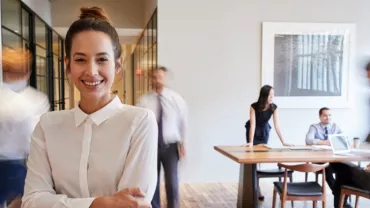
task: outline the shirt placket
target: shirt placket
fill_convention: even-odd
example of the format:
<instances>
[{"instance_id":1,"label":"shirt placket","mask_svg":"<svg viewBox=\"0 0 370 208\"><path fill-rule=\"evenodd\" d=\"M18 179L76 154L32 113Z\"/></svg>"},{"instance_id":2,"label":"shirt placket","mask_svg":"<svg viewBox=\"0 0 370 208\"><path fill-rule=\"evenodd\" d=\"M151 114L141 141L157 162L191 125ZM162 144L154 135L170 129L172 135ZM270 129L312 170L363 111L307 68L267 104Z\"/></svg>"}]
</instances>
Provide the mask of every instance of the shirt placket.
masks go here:
<instances>
[{"instance_id":1,"label":"shirt placket","mask_svg":"<svg viewBox=\"0 0 370 208\"><path fill-rule=\"evenodd\" d=\"M84 135L82 143L82 151L81 153L79 177L80 179L80 186L82 197L86 198L90 197L89 189L88 184L88 177L87 173L88 169L88 162L90 150L92 135L92 126L93 122L89 118L85 121L84 126Z\"/></svg>"}]
</instances>

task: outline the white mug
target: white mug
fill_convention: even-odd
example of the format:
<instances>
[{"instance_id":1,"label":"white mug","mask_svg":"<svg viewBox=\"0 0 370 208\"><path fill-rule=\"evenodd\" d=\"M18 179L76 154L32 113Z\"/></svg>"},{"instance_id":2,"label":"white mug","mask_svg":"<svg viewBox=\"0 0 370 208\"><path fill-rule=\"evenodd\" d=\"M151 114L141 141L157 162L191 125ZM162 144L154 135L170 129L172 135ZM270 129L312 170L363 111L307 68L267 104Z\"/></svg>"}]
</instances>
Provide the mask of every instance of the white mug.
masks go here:
<instances>
[{"instance_id":1,"label":"white mug","mask_svg":"<svg viewBox=\"0 0 370 208\"><path fill-rule=\"evenodd\" d=\"M353 139L353 148L359 148L360 146L360 138L356 137L354 138Z\"/></svg>"}]
</instances>

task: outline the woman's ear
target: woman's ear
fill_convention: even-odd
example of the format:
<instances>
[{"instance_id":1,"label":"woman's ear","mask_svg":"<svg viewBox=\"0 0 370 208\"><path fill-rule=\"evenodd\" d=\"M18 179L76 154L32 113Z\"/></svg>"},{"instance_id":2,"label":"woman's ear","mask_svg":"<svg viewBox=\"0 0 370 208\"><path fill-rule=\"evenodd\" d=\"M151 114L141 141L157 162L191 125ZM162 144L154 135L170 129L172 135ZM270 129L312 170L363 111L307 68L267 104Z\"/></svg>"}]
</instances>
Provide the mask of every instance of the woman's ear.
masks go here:
<instances>
[{"instance_id":1,"label":"woman's ear","mask_svg":"<svg viewBox=\"0 0 370 208\"><path fill-rule=\"evenodd\" d=\"M115 66L116 72L116 73L120 72L122 69L122 58L121 57L117 59L116 60Z\"/></svg>"}]
</instances>

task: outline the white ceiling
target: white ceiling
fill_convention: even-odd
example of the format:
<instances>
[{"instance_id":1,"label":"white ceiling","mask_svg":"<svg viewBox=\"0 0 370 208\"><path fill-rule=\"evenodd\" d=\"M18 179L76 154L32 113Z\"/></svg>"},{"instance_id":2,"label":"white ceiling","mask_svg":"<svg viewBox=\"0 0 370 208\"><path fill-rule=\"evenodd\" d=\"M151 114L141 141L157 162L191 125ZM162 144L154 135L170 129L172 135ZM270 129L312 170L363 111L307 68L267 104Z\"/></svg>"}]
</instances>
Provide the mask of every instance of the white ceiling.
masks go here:
<instances>
[{"instance_id":1,"label":"white ceiling","mask_svg":"<svg viewBox=\"0 0 370 208\"><path fill-rule=\"evenodd\" d=\"M52 23L53 27L60 35L65 36L68 28L78 17L80 13L80 8L84 6L86 7L97 6L104 9L118 33L119 34L121 43L128 44L136 43L148 20L147 17L153 13L157 4L157 0L52 0L51 3ZM66 11L70 11L67 14Z\"/></svg>"},{"instance_id":2,"label":"white ceiling","mask_svg":"<svg viewBox=\"0 0 370 208\"><path fill-rule=\"evenodd\" d=\"M134 44L136 43L144 28L148 19L154 11L157 4L157 0L51 0L51 19L53 28L62 36L64 37L70 24L77 19L80 13L79 9L84 6L97 6L101 7L105 10L116 29L120 37L121 44ZM14 8L19 8L19 2L14 0L2 0L2 12L3 24L18 32L22 29L17 26L21 23L14 17L20 17L20 10ZM39 36L45 36L43 29L44 25L39 25L43 28L40 30L36 30ZM11 35L6 39L12 40ZM32 2L28 2L32 7L33 0Z\"/></svg>"},{"instance_id":3,"label":"white ceiling","mask_svg":"<svg viewBox=\"0 0 370 208\"><path fill-rule=\"evenodd\" d=\"M138 39L142 32L142 29L126 29L118 28L120 29L116 29L120 37L120 42L123 44L129 44L136 43ZM54 27L54 30L64 38L68 30L68 27Z\"/></svg>"},{"instance_id":4,"label":"white ceiling","mask_svg":"<svg viewBox=\"0 0 370 208\"><path fill-rule=\"evenodd\" d=\"M114 26L118 28L143 28L145 25L144 15L145 7L146 0L84 0L86 1L78 0L55 0L51 2L52 20L52 25L56 27L69 27L72 22L76 20L80 13L80 8L85 6L86 7L97 6L102 8L105 10Z\"/></svg>"}]
</instances>

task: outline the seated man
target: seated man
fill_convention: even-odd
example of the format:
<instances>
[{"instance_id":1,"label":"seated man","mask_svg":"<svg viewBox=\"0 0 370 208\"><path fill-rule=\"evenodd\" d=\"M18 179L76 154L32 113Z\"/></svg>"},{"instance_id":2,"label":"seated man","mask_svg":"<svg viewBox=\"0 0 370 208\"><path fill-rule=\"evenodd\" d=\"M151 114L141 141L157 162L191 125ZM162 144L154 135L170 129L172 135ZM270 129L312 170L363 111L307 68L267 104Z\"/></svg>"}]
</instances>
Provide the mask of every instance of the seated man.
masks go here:
<instances>
[{"instance_id":1,"label":"seated man","mask_svg":"<svg viewBox=\"0 0 370 208\"><path fill-rule=\"evenodd\" d=\"M319 110L319 115L320 123L311 125L308 132L306 136L306 144L309 145L326 145L330 146L330 142L328 139L328 135L331 134L339 134L343 132L341 130L337 124L331 122L331 113L329 108L325 107L324 107ZM328 185L333 192L335 180L333 175L333 171L330 166L325 169L325 175Z\"/></svg>"},{"instance_id":2,"label":"seated man","mask_svg":"<svg viewBox=\"0 0 370 208\"><path fill-rule=\"evenodd\" d=\"M340 197L341 187L345 185L350 186L368 191L370 191L370 165L364 168L356 166L351 163L332 163L331 166L332 170L336 173L336 180L333 188L334 202L334 207L339 208ZM365 67L367 74L368 79L370 80L370 61ZM370 142L370 133L365 141ZM347 204L343 207L348 208L352 207Z\"/></svg>"},{"instance_id":3,"label":"seated man","mask_svg":"<svg viewBox=\"0 0 370 208\"><path fill-rule=\"evenodd\" d=\"M368 191L370 191L370 165L364 168L359 167L351 163L331 163L331 167L332 169L336 174L336 180L333 188L334 202L334 206L335 208L339 208L340 197L341 187L345 185L350 186ZM351 206L345 203L344 208L351 208Z\"/></svg>"},{"instance_id":4,"label":"seated man","mask_svg":"<svg viewBox=\"0 0 370 208\"><path fill-rule=\"evenodd\" d=\"M309 145L330 145L330 141L328 139L328 135L331 134L338 134L342 133L341 128L340 130L339 126L334 123L331 122L331 113L329 108L324 107L319 110L319 115L320 123L311 125L308 132L306 136L306 144Z\"/></svg>"}]
</instances>

